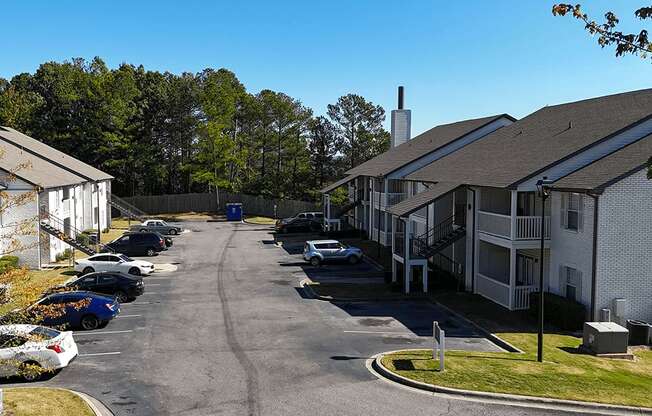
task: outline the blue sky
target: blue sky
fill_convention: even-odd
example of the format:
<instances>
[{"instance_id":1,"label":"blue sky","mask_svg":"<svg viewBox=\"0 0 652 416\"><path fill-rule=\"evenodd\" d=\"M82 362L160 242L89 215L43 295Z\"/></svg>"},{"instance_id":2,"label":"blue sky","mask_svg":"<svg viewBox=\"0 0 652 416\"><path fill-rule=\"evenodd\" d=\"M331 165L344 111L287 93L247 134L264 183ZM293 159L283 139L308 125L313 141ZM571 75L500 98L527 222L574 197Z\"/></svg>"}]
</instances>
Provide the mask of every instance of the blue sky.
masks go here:
<instances>
[{"instance_id":1,"label":"blue sky","mask_svg":"<svg viewBox=\"0 0 652 416\"><path fill-rule=\"evenodd\" d=\"M437 1L341 1L210 1L134 0L128 1L4 0L1 8L5 17L0 25L0 77L9 78L18 73L35 70L42 61L100 56L112 67L124 62L143 64L145 68L178 73L186 71L196 72L207 67L225 67L234 71L251 93L267 87L294 96L319 113L323 113L327 105L348 92L358 93L389 111L396 105L396 85L406 85L406 107L412 109L413 133L419 133L437 124L505 112L521 117L542 106L613 93L650 87L651 63L635 57L615 58L611 50L601 50L576 20L551 16L552 0L469 0L465 2ZM633 10L645 1L590 1L583 6L598 19L610 7L622 18L624 29L641 27L633 18Z\"/></svg>"}]
</instances>

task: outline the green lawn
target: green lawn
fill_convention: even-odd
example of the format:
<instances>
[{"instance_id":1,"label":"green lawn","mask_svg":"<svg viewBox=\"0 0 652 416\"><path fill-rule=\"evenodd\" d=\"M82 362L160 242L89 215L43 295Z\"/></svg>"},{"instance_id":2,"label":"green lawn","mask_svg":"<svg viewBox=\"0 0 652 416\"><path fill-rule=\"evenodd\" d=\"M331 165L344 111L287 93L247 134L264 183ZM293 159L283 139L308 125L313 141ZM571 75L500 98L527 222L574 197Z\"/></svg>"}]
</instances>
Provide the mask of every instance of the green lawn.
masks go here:
<instances>
[{"instance_id":1,"label":"green lawn","mask_svg":"<svg viewBox=\"0 0 652 416\"><path fill-rule=\"evenodd\" d=\"M635 352L635 361L602 358L576 353L576 349L581 342L579 338L561 335L546 335L544 339L544 363L536 362L536 334L524 333L506 333L497 335L523 350L526 354L504 353L484 353L452 351L446 353L446 370L442 373L436 370L438 363L432 359L432 352L427 350L383 356L382 362L389 369L403 376L427 383L448 387L491 392L506 393L644 407L652 407L652 351L642 350Z\"/></svg>"},{"instance_id":2,"label":"green lawn","mask_svg":"<svg viewBox=\"0 0 652 416\"><path fill-rule=\"evenodd\" d=\"M254 216L250 217L246 217L245 222L260 225L275 225L276 221L275 219L267 217L259 216Z\"/></svg>"},{"instance_id":3,"label":"green lawn","mask_svg":"<svg viewBox=\"0 0 652 416\"><path fill-rule=\"evenodd\" d=\"M87 404L78 396L70 392L61 389L39 388L8 388L4 390L4 410L3 415L10 416L39 416L43 415L54 416L93 416L94 414Z\"/></svg>"},{"instance_id":4,"label":"green lawn","mask_svg":"<svg viewBox=\"0 0 652 416\"><path fill-rule=\"evenodd\" d=\"M42 292L69 279L74 275L72 269L67 268L52 270L29 270L25 278L20 278L13 282L10 291L10 302L6 303L0 305L0 316L14 309L28 306L40 298Z\"/></svg>"}]
</instances>

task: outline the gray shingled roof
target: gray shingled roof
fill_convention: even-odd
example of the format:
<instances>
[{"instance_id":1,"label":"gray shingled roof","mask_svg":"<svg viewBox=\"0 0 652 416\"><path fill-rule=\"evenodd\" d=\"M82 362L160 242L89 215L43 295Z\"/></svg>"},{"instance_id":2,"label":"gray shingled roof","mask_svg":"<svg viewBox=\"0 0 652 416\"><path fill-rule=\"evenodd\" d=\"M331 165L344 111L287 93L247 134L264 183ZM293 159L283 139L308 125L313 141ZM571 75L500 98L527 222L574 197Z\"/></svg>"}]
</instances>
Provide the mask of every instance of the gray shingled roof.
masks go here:
<instances>
[{"instance_id":1,"label":"gray shingled roof","mask_svg":"<svg viewBox=\"0 0 652 416\"><path fill-rule=\"evenodd\" d=\"M86 182L86 180L39 157L27 152L20 148L4 141L0 141L0 169L8 172L12 172L15 176L28 182L34 185L45 189L73 185Z\"/></svg>"},{"instance_id":2,"label":"gray shingled roof","mask_svg":"<svg viewBox=\"0 0 652 416\"><path fill-rule=\"evenodd\" d=\"M492 116L456 122L437 126L396 147L389 150L349 170L347 174L370 176L384 176L448 144L502 117L513 118L506 114Z\"/></svg>"},{"instance_id":3,"label":"gray shingled roof","mask_svg":"<svg viewBox=\"0 0 652 416\"><path fill-rule=\"evenodd\" d=\"M591 190L600 191L614 182L645 167L648 159L652 156L652 134L647 136L584 167L562 178L554 183L554 188L573 190Z\"/></svg>"},{"instance_id":4,"label":"gray shingled roof","mask_svg":"<svg viewBox=\"0 0 652 416\"><path fill-rule=\"evenodd\" d=\"M339 187L353 180L359 176L357 175L347 175L347 176L339 180L320 190L321 193L329 193Z\"/></svg>"},{"instance_id":5,"label":"gray shingled roof","mask_svg":"<svg viewBox=\"0 0 652 416\"><path fill-rule=\"evenodd\" d=\"M449 183L441 182L433 185L428 189L391 207L388 211L391 214L397 216L405 216L420 209L462 185L459 183Z\"/></svg>"},{"instance_id":6,"label":"gray shingled roof","mask_svg":"<svg viewBox=\"0 0 652 416\"><path fill-rule=\"evenodd\" d=\"M26 150L31 153L73 172L78 175L92 181L97 181L113 179L112 176L71 156L57 150L37 140L8 127L0 127L0 137L3 141L11 143Z\"/></svg>"},{"instance_id":7,"label":"gray shingled roof","mask_svg":"<svg viewBox=\"0 0 652 416\"><path fill-rule=\"evenodd\" d=\"M432 163L408 176L410 180L456 182L473 185L500 187L510 187L536 174L555 163L580 151L652 115L652 89L638 91L590 99L571 103L545 107L510 125L497 130L486 137Z\"/></svg>"}]
</instances>

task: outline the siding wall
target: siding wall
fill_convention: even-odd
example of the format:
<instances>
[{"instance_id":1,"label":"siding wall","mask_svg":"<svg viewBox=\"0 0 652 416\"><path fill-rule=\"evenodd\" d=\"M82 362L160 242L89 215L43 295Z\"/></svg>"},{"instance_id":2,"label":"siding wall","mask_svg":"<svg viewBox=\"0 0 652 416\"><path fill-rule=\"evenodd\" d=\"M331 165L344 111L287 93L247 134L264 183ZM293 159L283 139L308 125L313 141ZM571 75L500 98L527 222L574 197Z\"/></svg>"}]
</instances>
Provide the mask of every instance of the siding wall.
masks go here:
<instances>
[{"instance_id":1,"label":"siding wall","mask_svg":"<svg viewBox=\"0 0 652 416\"><path fill-rule=\"evenodd\" d=\"M11 224L31 218L35 218L38 214L38 202L35 197L34 200L0 214L0 235L15 234L15 229ZM19 257L19 264L34 268L39 267L39 257L38 238L37 223L35 222L34 227L30 234L18 237L19 242L27 249L18 252L10 253ZM8 187L7 191L13 198L31 192L32 186L18 179L7 183ZM0 252L5 252L9 243L9 239L4 239L0 238Z\"/></svg>"},{"instance_id":2,"label":"siding wall","mask_svg":"<svg viewBox=\"0 0 652 416\"><path fill-rule=\"evenodd\" d=\"M612 309L614 298L626 298L627 304L624 319L640 319L652 323L652 182L646 178L646 170L644 169L637 173L625 178L606 189L600 197L599 204L597 274L596 313L602 308Z\"/></svg>"}]
</instances>

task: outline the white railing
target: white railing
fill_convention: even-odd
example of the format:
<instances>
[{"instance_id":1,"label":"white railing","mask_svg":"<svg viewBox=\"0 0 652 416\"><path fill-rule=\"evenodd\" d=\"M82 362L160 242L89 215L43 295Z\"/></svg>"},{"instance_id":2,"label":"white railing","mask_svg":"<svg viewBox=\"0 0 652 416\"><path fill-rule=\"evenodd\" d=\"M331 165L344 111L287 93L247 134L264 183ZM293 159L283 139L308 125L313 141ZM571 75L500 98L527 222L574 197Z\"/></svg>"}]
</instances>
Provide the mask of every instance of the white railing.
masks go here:
<instances>
[{"instance_id":1,"label":"white railing","mask_svg":"<svg viewBox=\"0 0 652 416\"><path fill-rule=\"evenodd\" d=\"M534 285L530 285L528 286L516 286L515 288L513 301L513 310L529 309L530 305L530 293L538 291L538 286Z\"/></svg>"},{"instance_id":2,"label":"white railing","mask_svg":"<svg viewBox=\"0 0 652 416\"><path fill-rule=\"evenodd\" d=\"M373 194L374 206L383 208L390 207L402 201L406 198L407 193L388 193L374 192Z\"/></svg>"},{"instance_id":3,"label":"white railing","mask_svg":"<svg viewBox=\"0 0 652 416\"><path fill-rule=\"evenodd\" d=\"M348 189L348 196L349 202L354 202L356 198L356 190L353 186L349 186Z\"/></svg>"},{"instance_id":4,"label":"white railing","mask_svg":"<svg viewBox=\"0 0 652 416\"><path fill-rule=\"evenodd\" d=\"M516 219L516 239L522 240L527 239L541 239L541 216L518 216ZM550 232L551 220L550 216L546 216L544 226L545 226L544 233L544 237L549 240L550 237Z\"/></svg>"},{"instance_id":5,"label":"white railing","mask_svg":"<svg viewBox=\"0 0 652 416\"><path fill-rule=\"evenodd\" d=\"M478 211L478 230L490 234L508 238L511 238L511 217L508 215L499 214L482 211Z\"/></svg>"},{"instance_id":6,"label":"white railing","mask_svg":"<svg viewBox=\"0 0 652 416\"><path fill-rule=\"evenodd\" d=\"M477 293L509 309L510 293L510 289L509 285L497 281L481 274L477 272L476 277Z\"/></svg>"}]
</instances>

